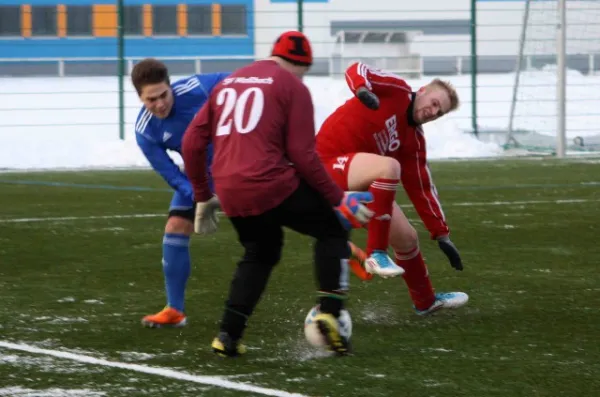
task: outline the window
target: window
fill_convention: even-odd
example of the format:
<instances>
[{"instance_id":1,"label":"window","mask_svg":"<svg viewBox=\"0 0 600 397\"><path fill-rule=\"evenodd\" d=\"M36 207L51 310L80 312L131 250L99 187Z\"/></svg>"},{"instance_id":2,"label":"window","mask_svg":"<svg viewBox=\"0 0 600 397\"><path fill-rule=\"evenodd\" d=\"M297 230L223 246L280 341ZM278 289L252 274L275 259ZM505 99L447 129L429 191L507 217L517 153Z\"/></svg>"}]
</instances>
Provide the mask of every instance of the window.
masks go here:
<instances>
[{"instance_id":1,"label":"window","mask_svg":"<svg viewBox=\"0 0 600 397\"><path fill-rule=\"evenodd\" d=\"M141 5L125 5L124 8L124 13L123 17L124 21L123 25L124 35L143 35L143 9Z\"/></svg>"},{"instance_id":2,"label":"window","mask_svg":"<svg viewBox=\"0 0 600 397\"><path fill-rule=\"evenodd\" d=\"M21 36L20 17L20 6L0 6L0 36Z\"/></svg>"},{"instance_id":3,"label":"window","mask_svg":"<svg viewBox=\"0 0 600 397\"><path fill-rule=\"evenodd\" d=\"M32 6L32 36L57 36L57 6Z\"/></svg>"},{"instance_id":4,"label":"window","mask_svg":"<svg viewBox=\"0 0 600 397\"><path fill-rule=\"evenodd\" d=\"M67 8L67 36L92 36L92 6L73 6L69 5Z\"/></svg>"},{"instance_id":5,"label":"window","mask_svg":"<svg viewBox=\"0 0 600 397\"><path fill-rule=\"evenodd\" d=\"M222 35L247 35L246 22L246 9L245 5L222 5L222 10L221 14L222 18L221 25Z\"/></svg>"},{"instance_id":6,"label":"window","mask_svg":"<svg viewBox=\"0 0 600 397\"><path fill-rule=\"evenodd\" d=\"M212 35L212 5L187 5L188 31L188 35Z\"/></svg>"},{"instance_id":7,"label":"window","mask_svg":"<svg viewBox=\"0 0 600 397\"><path fill-rule=\"evenodd\" d=\"M178 31L177 26L177 6L158 5L153 7L153 34L158 36L162 35L166 35L170 36L177 35Z\"/></svg>"}]
</instances>

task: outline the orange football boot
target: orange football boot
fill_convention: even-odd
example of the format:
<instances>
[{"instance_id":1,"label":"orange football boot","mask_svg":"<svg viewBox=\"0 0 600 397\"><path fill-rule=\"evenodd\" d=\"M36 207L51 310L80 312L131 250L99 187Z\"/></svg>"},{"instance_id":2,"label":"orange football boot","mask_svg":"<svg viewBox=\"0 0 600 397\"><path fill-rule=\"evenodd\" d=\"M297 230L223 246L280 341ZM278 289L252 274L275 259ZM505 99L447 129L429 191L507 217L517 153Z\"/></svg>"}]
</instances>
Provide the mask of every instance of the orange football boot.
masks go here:
<instances>
[{"instance_id":1,"label":"orange football boot","mask_svg":"<svg viewBox=\"0 0 600 397\"><path fill-rule=\"evenodd\" d=\"M187 321L186 315L182 312L175 309L167 306L161 311L155 314L149 315L144 317L141 322L143 326L151 328L165 328L172 327L170 328L182 327L186 325Z\"/></svg>"},{"instance_id":2,"label":"orange football boot","mask_svg":"<svg viewBox=\"0 0 600 397\"><path fill-rule=\"evenodd\" d=\"M351 252L350 259L349 257L348 263L351 270L357 277L364 281L371 280L374 275L367 272L364 267L364 263L367 258L366 253L361 249L351 242L348 242Z\"/></svg>"}]
</instances>

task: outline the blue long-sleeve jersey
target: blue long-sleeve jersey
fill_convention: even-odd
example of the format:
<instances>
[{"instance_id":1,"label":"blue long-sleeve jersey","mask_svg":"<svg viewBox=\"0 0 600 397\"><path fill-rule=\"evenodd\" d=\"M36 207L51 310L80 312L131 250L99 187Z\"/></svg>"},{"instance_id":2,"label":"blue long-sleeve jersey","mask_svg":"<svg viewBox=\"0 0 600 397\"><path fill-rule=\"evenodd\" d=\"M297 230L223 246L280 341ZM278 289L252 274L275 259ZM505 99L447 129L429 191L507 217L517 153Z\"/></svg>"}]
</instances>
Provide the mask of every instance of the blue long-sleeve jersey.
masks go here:
<instances>
[{"instance_id":1,"label":"blue long-sleeve jersey","mask_svg":"<svg viewBox=\"0 0 600 397\"><path fill-rule=\"evenodd\" d=\"M223 73L193 75L189 77L175 82L171 85L173 92L174 103L170 113L165 119L160 119L154 116L144 107L140 110L135 124L136 140L138 145L154 170L159 173L170 186L185 197L193 198L193 192L191 184L186 176L168 155L168 150L176 151L181 154L181 145L183 136L189 124L202 106L206 102L213 87L229 74ZM208 157L212 159L212 147L210 147Z\"/></svg>"}]
</instances>

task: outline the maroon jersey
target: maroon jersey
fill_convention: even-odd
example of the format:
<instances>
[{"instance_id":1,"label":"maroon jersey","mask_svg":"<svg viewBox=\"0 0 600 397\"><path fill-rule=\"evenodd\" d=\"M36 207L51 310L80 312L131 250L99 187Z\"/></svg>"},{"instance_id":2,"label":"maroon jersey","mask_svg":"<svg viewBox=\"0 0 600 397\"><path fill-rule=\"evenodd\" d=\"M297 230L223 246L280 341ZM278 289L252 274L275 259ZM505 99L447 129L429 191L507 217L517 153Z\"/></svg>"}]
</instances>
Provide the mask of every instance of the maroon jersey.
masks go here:
<instances>
[{"instance_id":1,"label":"maroon jersey","mask_svg":"<svg viewBox=\"0 0 600 397\"><path fill-rule=\"evenodd\" d=\"M416 124L412 117L414 94L411 88L404 80L397 76L361 63L355 63L347 68L345 77L349 87L354 94L361 87L366 87L380 98L380 108L376 111L370 110L354 96L348 100L325 120L317 136L317 150L323 161L353 153L363 152L392 157L398 160L401 166L401 180L404 188L423 222L429 231L432 238L447 235L449 230L427 162L425 137L421 126Z\"/></svg>"},{"instance_id":2,"label":"maroon jersey","mask_svg":"<svg viewBox=\"0 0 600 397\"><path fill-rule=\"evenodd\" d=\"M216 192L223 210L229 217L258 215L277 206L297 188L301 178L318 191L334 206L339 204L344 194L333 181L322 165L315 150L315 137L313 105L309 91L298 78L271 60L261 60L239 69L223 80L212 91L210 97L187 128L182 145L182 154L187 174L193 186L196 202L205 201L211 197L205 165L205 149L209 142L213 143L214 156L211 169Z\"/></svg>"}]
</instances>

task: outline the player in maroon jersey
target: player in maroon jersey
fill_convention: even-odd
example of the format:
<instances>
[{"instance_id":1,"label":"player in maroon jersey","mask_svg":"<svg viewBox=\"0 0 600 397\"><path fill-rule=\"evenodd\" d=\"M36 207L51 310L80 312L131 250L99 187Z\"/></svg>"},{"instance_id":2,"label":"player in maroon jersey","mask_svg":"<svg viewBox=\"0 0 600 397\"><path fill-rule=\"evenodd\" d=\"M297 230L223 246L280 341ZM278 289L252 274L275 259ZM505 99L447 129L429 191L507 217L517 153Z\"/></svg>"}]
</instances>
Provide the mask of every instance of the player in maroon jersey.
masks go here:
<instances>
[{"instance_id":1,"label":"player in maroon jersey","mask_svg":"<svg viewBox=\"0 0 600 397\"><path fill-rule=\"evenodd\" d=\"M280 260L283 243L283 226L315 238L315 265L319 288L320 313L316 319L330 349L341 356L349 351L348 340L338 330L338 319L347 291L348 229L365 226L373 213L363 204L372 198L369 192L344 192L334 182L320 161L315 149L313 103L309 92L300 79L313 63L309 41L301 32L290 31L281 35L273 47L272 56L237 70L214 88L207 103L203 106L189 126L184 137L182 154L197 204L195 230L199 233L210 233L216 229L215 209L219 204L234 226L245 252L236 269L218 334L212 344L213 351L222 356L236 356L245 352L244 346L239 342L250 317L265 288L273 268ZM214 152L212 171L217 199L209 189L205 164L206 148L209 142L213 143Z\"/></svg>"},{"instance_id":2,"label":"player in maroon jersey","mask_svg":"<svg viewBox=\"0 0 600 397\"><path fill-rule=\"evenodd\" d=\"M395 201L396 186L401 183L426 227L456 270L463 270L463 265L459 252L449 238L449 229L426 160L426 144L422 128L423 124L434 120L456 109L459 102L456 91L449 83L436 79L416 92L400 77L368 66L362 63L356 63L347 68L345 78L354 95L325 120L317 136L317 150L322 161L338 185L345 191L370 191L375 199L368 207L375 213L368 225L367 256L362 278L370 279L374 273L385 277L403 275L418 314L427 314L442 308L452 308L464 305L469 299L463 292L435 293L430 281L427 267L420 251L417 233ZM387 254L388 243L395 251L395 263Z\"/></svg>"}]
</instances>

